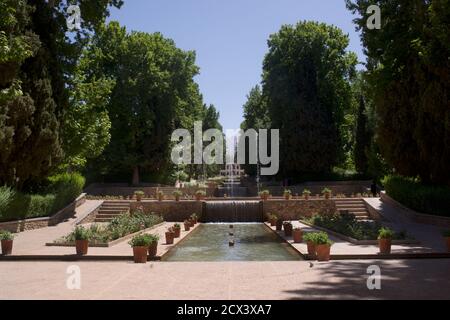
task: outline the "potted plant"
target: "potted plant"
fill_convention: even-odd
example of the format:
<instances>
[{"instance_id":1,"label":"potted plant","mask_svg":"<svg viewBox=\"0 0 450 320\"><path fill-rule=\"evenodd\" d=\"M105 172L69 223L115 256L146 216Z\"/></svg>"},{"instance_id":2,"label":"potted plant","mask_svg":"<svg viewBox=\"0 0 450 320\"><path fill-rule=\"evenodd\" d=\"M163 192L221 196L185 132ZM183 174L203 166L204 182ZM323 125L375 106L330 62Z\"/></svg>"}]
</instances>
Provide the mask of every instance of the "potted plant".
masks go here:
<instances>
[{"instance_id":1,"label":"potted plant","mask_svg":"<svg viewBox=\"0 0 450 320\"><path fill-rule=\"evenodd\" d=\"M450 252L450 230L448 230L443 232L443 236L445 240L447 247L447 251Z\"/></svg>"},{"instance_id":2,"label":"potted plant","mask_svg":"<svg viewBox=\"0 0 450 320\"><path fill-rule=\"evenodd\" d=\"M311 191L307 189L306 188L303 192L303 197L304 195L305 200L309 200L311 193Z\"/></svg>"},{"instance_id":3,"label":"potted plant","mask_svg":"<svg viewBox=\"0 0 450 320\"><path fill-rule=\"evenodd\" d=\"M294 228L292 232L293 236L294 243L302 243L303 241L303 232L301 228L297 227L298 228Z\"/></svg>"},{"instance_id":4,"label":"potted plant","mask_svg":"<svg viewBox=\"0 0 450 320\"><path fill-rule=\"evenodd\" d=\"M190 226L191 228L190 222L189 220L185 220L184 223L185 231L190 231Z\"/></svg>"},{"instance_id":5,"label":"potted plant","mask_svg":"<svg viewBox=\"0 0 450 320\"><path fill-rule=\"evenodd\" d=\"M166 244L169 245L174 243L175 233L173 229L174 228L170 228L166 231L165 236L166 240Z\"/></svg>"},{"instance_id":6,"label":"potted plant","mask_svg":"<svg viewBox=\"0 0 450 320\"><path fill-rule=\"evenodd\" d=\"M292 191L287 189L283 191L285 192L283 193L285 200L290 200L292 197Z\"/></svg>"},{"instance_id":7,"label":"potted plant","mask_svg":"<svg viewBox=\"0 0 450 320\"><path fill-rule=\"evenodd\" d=\"M136 199L138 202L142 201L143 198L145 194L144 192L139 190L140 191L135 191L134 194L136 198Z\"/></svg>"},{"instance_id":8,"label":"potted plant","mask_svg":"<svg viewBox=\"0 0 450 320\"><path fill-rule=\"evenodd\" d=\"M263 201L267 201L270 195L270 191L268 190L264 190L259 193L259 194L261 198Z\"/></svg>"},{"instance_id":9,"label":"potted plant","mask_svg":"<svg viewBox=\"0 0 450 320\"><path fill-rule=\"evenodd\" d=\"M203 190L197 190L195 193L195 197L197 201L202 201L206 196L206 192Z\"/></svg>"},{"instance_id":10,"label":"potted plant","mask_svg":"<svg viewBox=\"0 0 450 320\"><path fill-rule=\"evenodd\" d=\"M276 230L278 231L282 231L283 225L283 220L284 219L278 218L276 222Z\"/></svg>"},{"instance_id":11,"label":"potted plant","mask_svg":"<svg viewBox=\"0 0 450 320\"><path fill-rule=\"evenodd\" d=\"M317 260L322 262L331 260L330 259L330 255L331 247L334 243L329 239L328 234L324 232L321 232L316 234L313 241L315 246L317 258Z\"/></svg>"},{"instance_id":12,"label":"potted plant","mask_svg":"<svg viewBox=\"0 0 450 320\"><path fill-rule=\"evenodd\" d=\"M89 235L89 230L85 228L82 226L77 226L74 231L74 235L76 247L76 254L79 255L87 255L88 251L89 243L89 239L90 233Z\"/></svg>"},{"instance_id":13,"label":"potted plant","mask_svg":"<svg viewBox=\"0 0 450 320\"><path fill-rule=\"evenodd\" d=\"M315 239L317 235L317 233L311 232L310 233L306 233L303 237L303 238L307 245L308 255L310 259L315 259L316 257L316 248Z\"/></svg>"},{"instance_id":14,"label":"potted plant","mask_svg":"<svg viewBox=\"0 0 450 320\"><path fill-rule=\"evenodd\" d=\"M391 252L392 239L394 235L393 231L387 228L381 228L379 231L378 241L379 241L380 254L390 254Z\"/></svg>"},{"instance_id":15,"label":"potted plant","mask_svg":"<svg viewBox=\"0 0 450 320\"><path fill-rule=\"evenodd\" d=\"M278 218L275 214L268 214L268 220L270 223L270 224L272 227L276 226Z\"/></svg>"},{"instance_id":16,"label":"potted plant","mask_svg":"<svg viewBox=\"0 0 450 320\"><path fill-rule=\"evenodd\" d=\"M157 253L157 249L159 240L159 236L157 235L151 234L149 235L150 243L148 249L148 254L150 258L152 258L156 257Z\"/></svg>"},{"instance_id":17,"label":"potted plant","mask_svg":"<svg viewBox=\"0 0 450 320\"><path fill-rule=\"evenodd\" d=\"M12 253L13 244L14 236L11 232L7 231L0 231L0 236L1 244L2 254L6 256L7 255L11 255Z\"/></svg>"},{"instance_id":18,"label":"potted plant","mask_svg":"<svg viewBox=\"0 0 450 320\"><path fill-rule=\"evenodd\" d=\"M194 213L194 215L193 213L190 217L190 219L193 221L194 225L198 223L198 215Z\"/></svg>"},{"instance_id":19,"label":"potted plant","mask_svg":"<svg viewBox=\"0 0 450 320\"><path fill-rule=\"evenodd\" d=\"M165 196L163 191L161 190L160 189L157 193L157 195L158 201L162 201L164 200L164 196Z\"/></svg>"},{"instance_id":20,"label":"potted plant","mask_svg":"<svg viewBox=\"0 0 450 320\"><path fill-rule=\"evenodd\" d=\"M149 249L150 244L152 243L152 239L150 235L143 234L139 234L134 236L129 243L133 250L134 262L137 263L146 263L147 261L147 253Z\"/></svg>"},{"instance_id":21,"label":"potted plant","mask_svg":"<svg viewBox=\"0 0 450 320\"><path fill-rule=\"evenodd\" d=\"M175 197L175 201L178 201L176 202L180 201L180 199L183 194L181 191L177 190L173 192L173 196Z\"/></svg>"},{"instance_id":22,"label":"potted plant","mask_svg":"<svg viewBox=\"0 0 450 320\"><path fill-rule=\"evenodd\" d=\"M286 237L290 237L292 236L293 226L291 222L284 222L283 225L284 230L285 234Z\"/></svg>"},{"instance_id":23,"label":"potted plant","mask_svg":"<svg viewBox=\"0 0 450 320\"><path fill-rule=\"evenodd\" d=\"M179 238L181 234L181 225L177 223L172 227L172 229L174 232L174 238Z\"/></svg>"},{"instance_id":24,"label":"potted plant","mask_svg":"<svg viewBox=\"0 0 450 320\"><path fill-rule=\"evenodd\" d=\"M332 191L330 189L326 188L325 187L322 191L322 193L325 197L325 199L329 200L331 197Z\"/></svg>"}]
</instances>

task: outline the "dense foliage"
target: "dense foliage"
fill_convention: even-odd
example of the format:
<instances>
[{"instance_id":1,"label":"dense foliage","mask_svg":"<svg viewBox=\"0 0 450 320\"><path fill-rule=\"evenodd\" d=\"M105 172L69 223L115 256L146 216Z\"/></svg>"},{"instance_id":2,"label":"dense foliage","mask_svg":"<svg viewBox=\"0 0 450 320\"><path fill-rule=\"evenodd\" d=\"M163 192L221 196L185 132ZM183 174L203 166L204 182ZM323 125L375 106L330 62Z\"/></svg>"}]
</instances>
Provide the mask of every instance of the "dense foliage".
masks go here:
<instances>
[{"instance_id":1,"label":"dense foliage","mask_svg":"<svg viewBox=\"0 0 450 320\"><path fill-rule=\"evenodd\" d=\"M91 169L105 174L125 173L134 184L139 183L141 172L157 174L171 169L170 154L172 131L179 128L193 129L194 120L205 120L204 126L220 128L218 121L219 116L214 107L204 105L198 87L193 78L198 74L199 70L195 63L195 53L178 49L172 40L164 38L160 33L151 34L136 32L129 33L116 22L111 22L100 30L93 38L84 54L85 63L88 69L86 80L105 77L114 81L109 102L106 107L111 123L111 140L101 157L92 162Z\"/></svg>"},{"instance_id":2,"label":"dense foliage","mask_svg":"<svg viewBox=\"0 0 450 320\"><path fill-rule=\"evenodd\" d=\"M72 174L65 174L54 176L49 178L49 184L36 194L28 194L17 191L9 187L0 187L0 220L4 221L16 219L32 218L50 216L62 209L77 198L82 192L84 186L85 180L81 175L74 173Z\"/></svg>"},{"instance_id":3,"label":"dense foliage","mask_svg":"<svg viewBox=\"0 0 450 320\"><path fill-rule=\"evenodd\" d=\"M382 25L380 30L367 30L365 10L375 1L368 0L346 0L348 8L359 15L355 21L363 42L368 59L367 65L370 88L373 93L378 118L378 144L385 159L399 174L407 176L419 176L424 183L450 184L450 171L448 167L450 160L450 62L448 58L450 54L450 0L423 1L419 0L386 0L376 1L382 11Z\"/></svg>"},{"instance_id":4,"label":"dense foliage","mask_svg":"<svg viewBox=\"0 0 450 320\"><path fill-rule=\"evenodd\" d=\"M132 215L125 214L115 218L113 221L106 226L102 226L97 224L93 224L88 228L86 230L86 237L92 245L99 244L104 244L118 239L156 225L162 222L162 217L152 214L148 215L140 212L136 212ZM72 243L76 240L77 230L74 230L73 232L62 238L55 241L57 243ZM155 239L153 236L151 242Z\"/></svg>"},{"instance_id":5,"label":"dense foliage","mask_svg":"<svg viewBox=\"0 0 450 320\"><path fill-rule=\"evenodd\" d=\"M417 179L408 178L392 175L386 177L383 182L385 188L388 195L402 204L410 208L419 212L444 216L450 216L450 187L430 186L421 184Z\"/></svg>"},{"instance_id":6,"label":"dense foliage","mask_svg":"<svg viewBox=\"0 0 450 320\"><path fill-rule=\"evenodd\" d=\"M358 240L377 240L382 227L379 223L372 221L358 221L354 215L350 214L336 214L332 215L316 215L307 221L313 225L327 229ZM403 239L407 236L403 233L394 234L394 239Z\"/></svg>"},{"instance_id":7,"label":"dense foliage","mask_svg":"<svg viewBox=\"0 0 450 320\"><path fill-rule=\"evenodd\" d=\"M108 14L108 6L121 7L121 0L84 1L80 0L71 1L19 0L0 0L0 146L0 185L6 184L21 189L28 184L43 181L64 159L63 132L66 113L74 101L69 99L69 85L82 47L88 34L101 25ZM67 37L67 9L70 4L80 4L82 18L82 29L73 33L73 39Z\"/></svg>"}]
</instances>

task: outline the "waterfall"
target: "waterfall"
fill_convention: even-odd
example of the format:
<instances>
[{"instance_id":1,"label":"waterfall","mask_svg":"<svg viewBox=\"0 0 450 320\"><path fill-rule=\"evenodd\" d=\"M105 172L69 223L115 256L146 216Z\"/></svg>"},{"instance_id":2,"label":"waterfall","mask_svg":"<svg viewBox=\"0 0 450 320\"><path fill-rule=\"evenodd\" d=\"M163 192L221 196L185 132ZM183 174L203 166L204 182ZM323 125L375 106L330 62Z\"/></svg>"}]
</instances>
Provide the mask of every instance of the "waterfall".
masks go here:
<instances>
[{"instance_id":1,"label":"waterfall","mask_svg":"<svg viewBox=\"0 0 450 320\"><path fill-rule=\"evenodd\" d=\"M263 222L262 206L259 201L211 201L205 203L205 206L202 219L203 222L228 222L232 223L241 222Z\"/></svg>"}]
</instances>

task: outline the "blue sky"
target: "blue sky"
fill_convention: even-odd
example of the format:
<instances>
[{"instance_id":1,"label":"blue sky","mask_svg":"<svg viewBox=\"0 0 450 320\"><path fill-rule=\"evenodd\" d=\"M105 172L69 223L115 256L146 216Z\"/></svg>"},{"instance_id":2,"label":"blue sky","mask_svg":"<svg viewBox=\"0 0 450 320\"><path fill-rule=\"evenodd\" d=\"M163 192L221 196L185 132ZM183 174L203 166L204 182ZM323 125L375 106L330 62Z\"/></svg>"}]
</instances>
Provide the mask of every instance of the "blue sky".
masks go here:
<instances>
[{"instance_id":1,"label":"blue sky","mask_svg":"<svg viewBox=\"0 0 450 320\"><path fill-rule=\"evenodd\" d=\"M173 39L177 46L185 50L195 50L197 54L197 64L200 68L200 74L196 79L200 86L205 102L214 104L221 114L221 122L225 129L238 129L242 120L242 106L250 89L261 82L262 62L267 49L267 40L270 34L277 32L283 24L293 24L302 20L314 20L338 26L350 36L350 50L357 53L361 61L365 60L359 38L352 21L352 15L345 7L344 0L328 0L324 1L310 0L125 0L124 6L119 10L112 10L110 19L118 21L128 29L147 32L160 32L166 37Z\"/></svg>"}]
</instances>

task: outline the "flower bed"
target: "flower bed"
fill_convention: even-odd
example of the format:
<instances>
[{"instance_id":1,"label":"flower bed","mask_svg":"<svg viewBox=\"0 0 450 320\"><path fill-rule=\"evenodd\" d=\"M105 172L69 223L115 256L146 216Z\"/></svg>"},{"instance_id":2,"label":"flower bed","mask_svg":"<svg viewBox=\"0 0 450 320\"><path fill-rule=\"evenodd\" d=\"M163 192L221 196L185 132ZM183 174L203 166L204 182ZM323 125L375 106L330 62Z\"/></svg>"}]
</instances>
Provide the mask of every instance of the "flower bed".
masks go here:
<instances>
[{"instance_id":1,"label":"flower bed","mask_svg":"<svg viewBox=\"0 0 450 320\"><path fill-rule=\"evenodd\" d=\"M106 225L92 224L88 229L88 239L91 246L107 246L109 243L149 228L151 228L163 222L163 219L158 215L152 214L148 215L136 210L132 215L126 214L114 218L110 223ZM71 233L61 238L54 241L52 245L71 246L75 244L75 236L73 231Z\"/></svg>"},{"instance_id":2,"label":"flower bed","mask_svg":"<svg viewBox=\"0 0 450 320\"><path fill-rule=\"evenodd\" d=\"M305 219L305 222L313 226L321 227L357 240L377 240L379 232L382 226L379 222L373 221L358 221L354 215L350 214L335 214L331 215L316 215L308 219ZM406 232L399 232L394 235L394 240L403 240L407 239Z\"/></svg>"}]
</instances>

